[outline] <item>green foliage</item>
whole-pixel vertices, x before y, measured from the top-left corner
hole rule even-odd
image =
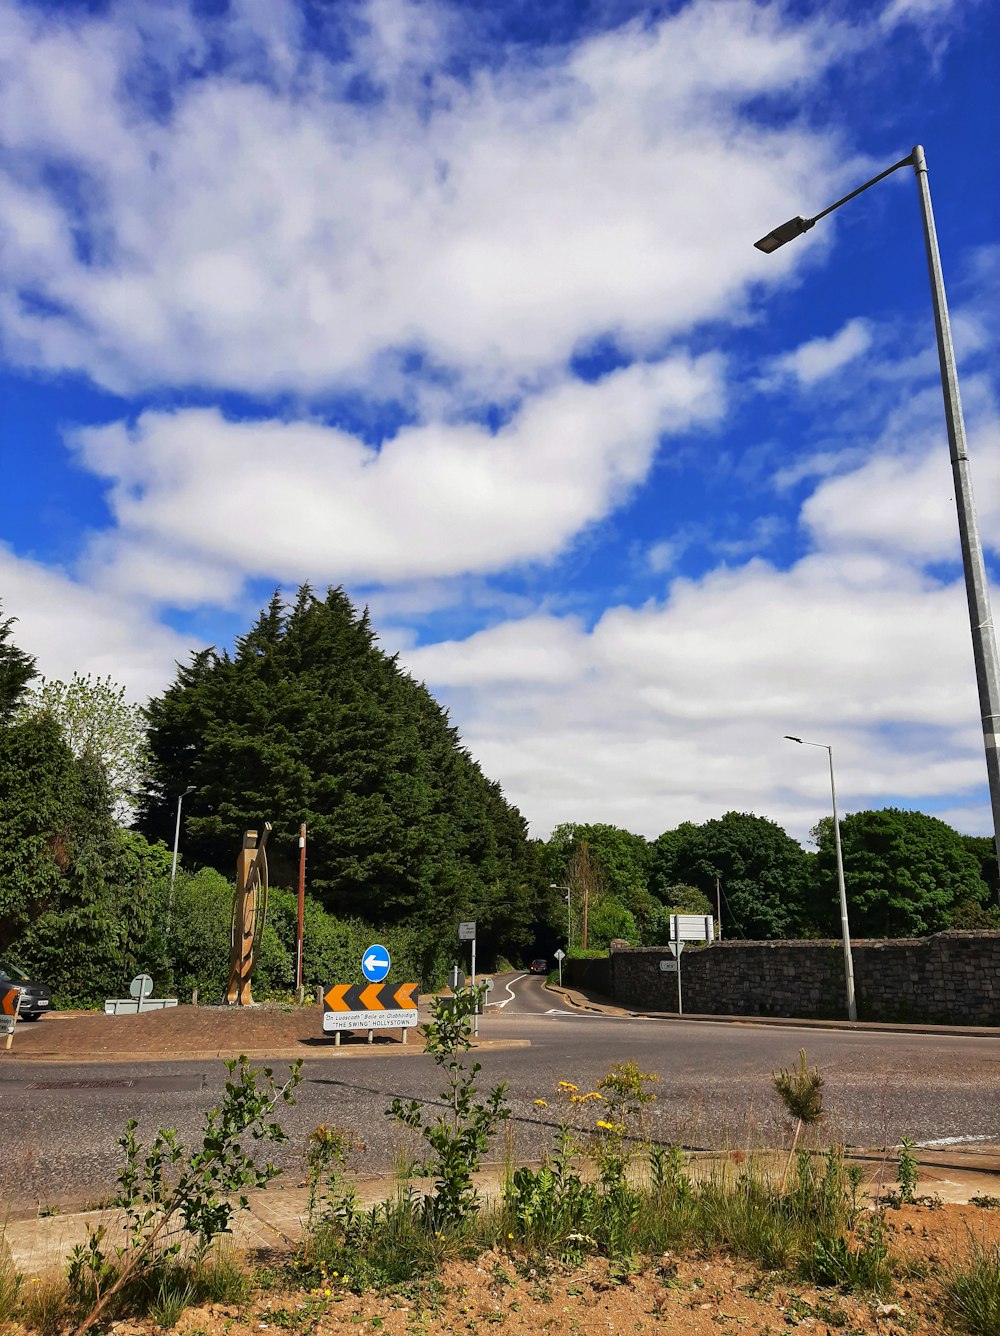
[[[428,1121],[420,1101],[394,1099],[387,1112],[405,1126],[420,1132],[430,1150],[427,1157],[416,1169],[417,1174],[435,1178],[433,1191],[424,1203],[426,1221],[436,1230],[456,1227],[478,1210],[479,1198],[472,1181],[493,1134],[510,1113],[505,1101],[506,1082],[495,1087],[484,1100],[476,1100],[476,1078],[482,1067],[477,1061],[466,1067],[460,1056],[471,1047],[471,1019],[485,994],[482,988],[461,990],[454,998],[434,998],[432,1005],[432,1019],[426,1028],[425,1051],[431,1055],[447,1083],[440,1096],[450,1112]]]
[[[891,1289],[892,1283],[890,1259],[881,1218],[877,1215],[861,1222],[854,1237],[820,1232],[814,1243],[812,1255],[805,1269],[809,1278],[818,1283],[837,1286],[847,1291],[862,1290],[884,1293]]]
[[[12,946],[22,968],[49,983],[57,1006],[100,1006],[106,997],[118,995],[136,973],[147,972],[165,983],[168,970],[162,928],[170,853],[162,846],[151,846],[136,832],[123,831],[114,824],[103,768],[91,757],[75,762],[75,802],[60,848],[64,865],[52,885],[45,906],[17,936]],[[66,942],[73,942],[73,952],[66,951]]]
[[[84,814],[81,773],[54,720],[28,718],[0,727],[0,845],[0,949],[4,949],[45,909],[57,903],[63,875],[71,864],[74,823]]]
[[[990,893],[981,876],[981,862],[969,848],[966,839],[941,820],[918,812],[889,808],[853,813],[841,821],[841,842],[852,933],[858,937],[914,937],[948,928],[953,908],[961,900],[984,906]],[[839,915],[832,818],[822,820],[813,833],[818,845],[810,916],[820,931],[836,936]]]
[[[234,884],[210,869],[202,869],[192,876],[178,874],[175,886],[170,947],[173,955],[175,988],[182,997],[196,987],[202,1001],[218,1002],[222,999],[228,977]],[[272,922],[268,920],[263,930],[260,954],[253,974],[253,989],[258,998],[287,990],[294,982],[293,958]]]
[[[919,1167],[914,1153],[915,1143],[909,1138],[904,1137],[901,1143],[897,1160],[898,1205],[912,1202],[919,1179]]]
[[[185,1236],[196,1244],[196,1255],[204,1257],[215,1237],[228,1232],[235,1212],[248,1206],[247,1190],[263,1187],[281,1172],[269,1160],[261,1164],[241,1141],[248,1136],[254,1144],[278,1144],[288,1139],[273,1115],[279,1103],[294,1104],[294,1090],[300,1080],[301,1061],[294,1064],[284,1085],[276,1085],[271,1068],[255,1069],[243,1058],[226,1064],[229,1075],[222,1104],[207,1113],[200,1147],[188,1152],[173,1129],[160,1129],[147,1150],[136,1137],[137,1122],[130,1120],[119,1142],[126,1160],[118,1176],[118,1192],[112,1204],[123,1211],[125,1242],[109,1251],[104,1224],[90,1231],[86,1244],[78,1244],[71,1254],[68,1276],[71,1293],[84,1317],[74,1330],[80,1336],[96,1324],[129,1286],[134,1287],[181,1251],[182,1240],[164,1243],[169,1227],[179,1222]]]
[[[808,1069],[805,1049],[799,1053],[799,1066],[788,1069],[780,1069],[771,1075],[773,1086],[789,1115],[801,1124],[810,1125],[818,1121],[823,1116],[823,1079],[817,1068]]]
[[[95,678],[74,673],[69,682],[43,679],[40,685],[26,692],[21,701],[21,712],[31,716],[49,716],[56,721],[69,748],[77,758],[89,757],[101,762],[108,785],[112,806],[118,816],[124,817],[141,797],[148,777],[150,762],[144,711],[126,700],[125,688],[113,682],[110,677]]]
[[[965,1265],[955,1267],[947,1276],[945,1286],[950,1314],[962,1327],[978,1336],[995,1336],[1000,1329],[1000,1244],[987,1245],[978,1240],[973,1240],[971,1258]]]
[[[274,884],[295,884],[299,825],[308,823],[309,887],[324,906],[347,918],[408,923],[426,930],[428,944],[462,917],[476,917],[484,956],[492,946],[515,949],[530,942],[543,890],[523,819],[469,756],[443,709],[378,646],[366,612],[358,615],[341,589],[332,589],[320,600],[305,586],[288,610],[276,595],[232,655],[205,650],[180,669],[174,684],[148,707],[155,780],[140,821],[145,832],[171,838],[177,792],[197,786],[185,806],[185,850],[189,859],[229,874],[243,831],[267,818],[274,826],[268,850]]]
[[[714,903],[716,877],[720,879],[724,894],[723,911],[725,934],[761,940],[796,936],[802,923],[809,867],[804,849],[771,820],[750,814],[731,812],[697,826],[688,822],[660,836],[653,844],[650,890],[666,903],[669,889],[679,884],[695,888]]]
[[[0,728],[8,723],[19,703],[28,684],[38,675],[34,657],[21,650],[10,641],[11,629],[17,619],[12,617],[0,620]]]

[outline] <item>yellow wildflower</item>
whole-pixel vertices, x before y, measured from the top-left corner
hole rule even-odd
[[[533,1101],[535,1106],[542,1108],[547,1108],[548,1104],[546,1100],[540,1098]]]
[[[558,1083],[559,1088],[569,1092],[577,1093],[578,1086],[570,1082],[560,1080]]]

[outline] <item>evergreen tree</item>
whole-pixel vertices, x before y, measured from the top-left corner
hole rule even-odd
[[[12,617],[0,621],[0,726],[9,721],[26,687],[37,675],[35,659],[10,642],[11,629],[16,619]]]
[[[539,884],[521,818],[466,752],[445,711],[378,646],[366,611],[358,615],[342,589],[329,589],[322,600],[304,586],[289,609],[276,594],[231,655],[208,650],[194,656],[162,698],[151,701],[147,711],[155,781],[140,816],[142,830],[170,840],[178,794],[195,785],[185,803],[184,858],[230,874],[243,831],[270,820],[273,830],[268,848],[273,885],[295,884],[298,828],[304,820],[309,828],[309,889],[331,913],[383,923],[405,920],[423,926],[430,952],[451,948],[455,923],[461,915],[478,916],[504,939],[525,938],[537,909]]]

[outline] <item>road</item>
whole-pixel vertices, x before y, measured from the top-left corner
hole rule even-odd
[[[561,1079],[591,1090],[613,1062],[631,1059],[660,1078],[650,1113],[650,1130],[656,1138],[705,1147],[726,1144],[742,1148],[784,1143],[788,1131],[771,1085],[771,1072],[795,1062],[802,1046],[824,1076],[828,1134],[856,1147],[895,1144],[905,1135],[925,1144],[961,1140],[1000,1143],[1000,1044],[997,1040],[620,1017],[567,1010],[531,975],[499,976],[480,1028],[481,1039],[528,1040],[531,1046],[481,1051],[481,1088],[507,1081],[514,1150],[525,1159],[544,1154],[560,1116],[592,1127],[593,1106],[569,1107],[555,1089]],[[219,1101],[226,1074],[221,1062],[175,1061],[108,1066],[20,1063],[15,1060],[0,1065],[0,1200],[16,1208],[78,1204],[99,1199],[113,1187],[118,1158],[117,1139],[127,1118],[136,1117],[147,1138],[159,1126],[177,1127],[186,1141],[197,1132],[205,1111]],[[348,1045],[336,1056],[308,1057],[296,1105],[281,1116],[291,1141],[274,1158],[296,1179],[302,1176],[302,1150],[308,1131],[321,1122],[352,1128],[366,1144],[355,1166],[364,1173],[391,1174],[395,1156],[416,1144],[384,1113],[394,1095],[434,1103],[442,1084],[431,1058],[401,1049],[354,1058]]]

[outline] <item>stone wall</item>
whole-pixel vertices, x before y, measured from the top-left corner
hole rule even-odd
[[[858,1019],[1000,1026],[1000,932],[947,932],[918,940],[856,940],[852,945]],[[843,1018],[846,1012],[842,943],[836,941],[744,942],[726,940],[707,947],[685,946],[681,963],[684,1012],[694,1014]],[[620,1005],[640,1010],[677,1011],[677,975],[660,971],[660,961],[673,960],[667,948],[614,949],[608,958],[606,975],[594,967],[606,962],[566,961],[563,969],[568,982],[604,992]]]

